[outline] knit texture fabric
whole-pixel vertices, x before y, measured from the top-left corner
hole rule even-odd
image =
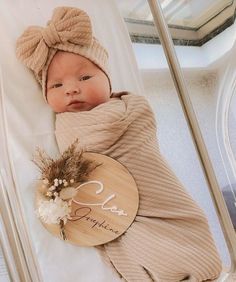
[[[128,94],[117,98],[113,98],[109,102],[102,104],[87,112],[69,113],[58,114],[56,120],[56,137],[61,153],[78,137],[81,148],[85,150],[105,154],[117,160],[125,166],[134,177],[139,190],[140,202],[137,215],[133,223],[123,235],[102,247],[102,253],[105,259],[109,259],[116,270],[126,281],[155,281],[176,282],[188,277],[193,281],[212,280],[219,276],[221,269],[221,263],[209,229],[207,220],[203,212],[188,194],[185,189],[161,154],[156,137],[156,126],[154,116],[148,103],[143,96]]]
[[[75,53],[88,59],[99,67],[107,76],[110,82],[108,66],[108,54],[105,49],[93,35],[92,27],[90,19],[87,13],[77,8],[69,7],[58,7],[53,11],[52,19],[48,22],[46,27],[32,26],[28,27],[18,39],[16,43],[16,55],[27,67],[33,71],[36,78],[42,86],[43,93],[45,97],[46,91],[45,86],[46,84],[47,72],[50,62],[58,50]]]

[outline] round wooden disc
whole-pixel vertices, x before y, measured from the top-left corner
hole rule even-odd
[[[83,157],[101,164],[89,176],[88,180],[77,188],[77,192],[73,199],[72,204],[71,220],[68,220],[65,226],[65,233],[68,241],[81,246],[94,246],[106,243],[115,239],[124,233],[132,223],[137,213],[139,202],[138,190],[135,182],[132,176],[126,168],[117,161],[107,156],[96,153],[84,153]],[[58,225],[54,224],[46,224],[42,222],[48,231],[60,238],[60,229]],[[43,196],[40,190],[41,184],[37,188],[36,203],[37,207]]]

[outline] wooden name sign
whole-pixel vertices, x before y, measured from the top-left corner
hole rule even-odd
[[[68,241],[81,246],[94,246],[106,243],[115,239],[124,233],[129,227],[133,221],[137,213],[139,202],[138,190],[135,182],[132,176],[125,167],[113,159],[104,155],[93,153],[84,153],[83,157],[90,160],[93,160],[97,163],[101,164],[89,175],[89,179],[84,183],[76,187],[76,194],[73,198],[72,205],[71,219],[65,224],[65,232]],[[46,224],[42,222],[49,232],[60,237],[60,229],[58,225],[54,224]],[[35,200],[37,207],[42,195],[39,189]]]

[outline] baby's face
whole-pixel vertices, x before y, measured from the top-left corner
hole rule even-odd
[[[88,111],[100,104],[107,102],[110,98],[110,88],[108,79],[104,72],[89,60],[79,55],[67,52],[58,51],[52,60],[48,68],[46,90],[48,103],[54,111],[58,113],[67,112],[71,112]]]

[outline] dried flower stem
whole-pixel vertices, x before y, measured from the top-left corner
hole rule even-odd
[[[37,147],[36,153],[34,156],[33,161],[39,168],[41,172],[41,178],[43,181],[45,187],[47,187],[45,195],[48,199],[57,200],[60,195],[61,190],[65,188],[69,185],[71,187],[75,187],[87,180],[88,175],[99,165],[92,161],[84,159],[82,150],[78,150],[78,139],[76,139],[74,143],[68,147],[68,149],[64,151],[60,157],[56,159],[51,158],[46,152]],[[60,221],[59,223],[61,232],[60,231],[63,240],[66,240],[65,227],[65,223],[62,218],[59,217]]]

